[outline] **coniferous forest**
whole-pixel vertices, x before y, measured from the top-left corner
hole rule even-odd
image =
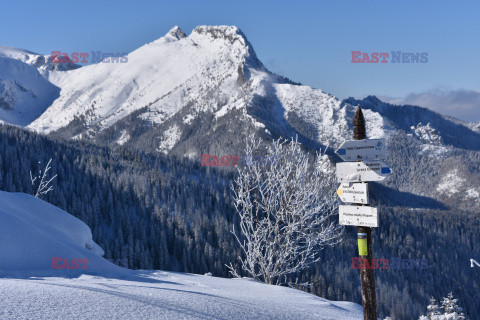
[[[232,263],[238,267],[237,257],[241,252],[231,232],[238,223],[231,199],[230,182],[236,172],[200,166],[200,161],[195,161],[139,152],[120,147],[111,148],[39,135],[11,126],[1,125],[0,130],[0,190],[31,193],[32,189],[29,172],[38,170],[52,158],[52,174],[57,174],[53,191],[46,195],[45,200],[65,210],[83,221],[91,228],[94,240],[104,249],[106,258],[119,265],[134,269],[158,269],[202,274],[211,272],[214,276],[230,277],[226,264]],[[470,259],[480,257],[479,215],[446,206],[409,194],[405,197],[410,203],[400,203],[387,196],[389,188],[375,185],[378,195],[375,199],[380,211],[379,232],[374,231],[374,254],[380,259],[402,258],[407,259],[426,259],[429,265],[425,268],[375,270],[379,316],[390,316],[396,319],[414,319],[425,313],[430,296],[441,297],[452,291],[470,319],[480,318],[480,281],[477,270],[470,267]],[[346,227],[341,244],[322,250],[322,261],[299,274],[291,276],[290,282],[305,282],[310,284],[299,288],[328,299],[353,301],[361,304],[359,270],[352,269],[352,257],[356,256],[356,228]],[[409,144],[406,137],[391,147],[400,155]],[[418,164],[417,170],[428,170],[429,159],[414,159]],[[389,159],[394,163],[400,163],[399,159]]]

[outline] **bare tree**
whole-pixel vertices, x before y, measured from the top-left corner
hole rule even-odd
[[[39,198],[51,191],[53,190],[53,187],[49,184],[58,176],[56,175],[55,175],[49,179],[47,178],[48,172],[51,168],[50,166],[52,159],[50,159],[47,164],[44,170],[43,171],[40,169],[35,177],[33,177],[32,173],[30,170],[30,175],[32,186],[32,193],[35,197]]]
[[[343,229],[332,217],[337,207],[333,169],[326,155],[317,155],[315,162],[305,153],[297,139],[289,142],[280,139],[274,141],[266,148],[267,158],[276,160],[267,163],[251,161],[245,166],[237,167],[238,175],[232,185],[235,209],[240,219],[240,234],[233,228],[233,232],[244,254],[240,259],[242,269],[254,278],[272,284],[280,284],[285,283],[286,276],[302,270],[311,264],[319,261],[319,252],[322,247],[338,243]],[[261,142],[251,134],[246,141],[246,155],[254,157],[262,153]],[[239,277],[238,273],[230,263],[229,268],[232,275]]]

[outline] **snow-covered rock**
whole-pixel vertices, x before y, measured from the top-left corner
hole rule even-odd
[[[422,142],[435,145],[442,145],[442,139],[439,133],[428,123],[425,125],[420,124],[422,123],[418,123],[416,127],[412,125],[411,129],[414,135],[418,137]]]
[[[421,148],[420,154],[426,154],[432,157],[440,157],[446,155],[452,149],[445,146],[442,137],[436,129],[432,127],[430,123],[423,125],[422,123],[418,123],[417,126],[411,126],[411,130],[413,135],[422,143]]]

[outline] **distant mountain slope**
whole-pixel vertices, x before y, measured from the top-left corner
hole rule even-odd
[[[9,58],[21,61],[34,67],[38,69],[39,73],[43,76],[48,80],[57,71],[66,71],[76,69],[81,67],[77,64],[69,63],[52,63],[52,55],[44,55],[32,52],[27,50],[5,46],[0,45],[0,57]]]
[[[369,96],[361,100],[350,98],[343,101],[346,104],[360,105],[363,109],[368,109],[381,114],[383,118],[387,119],[398,128],[408,132],[416,133],[411,127],[420,125],[421,128],[428,125],[435,130],[445,145],[450,145],[459,148],[480,151],[480,133],[473,129],[475,127],[458,120],[445,116],[423,107],[406,105],[402,106],[393,105],[382,101],[374,96]]]
[[[0,45],[0,121],[21,126],[26,126],[39,117],[60,95],[60,89],[50,81],[55,78],[65,71],[76,69],[81,66],[71,63],[52,63],[52,56],[39,54],[26,50],[10,47]]]
[[[26,126],[41,115],[53,102],[59,95],[60,89],[55,86],[43,77],[35,67],[15,59],[2,57],[0,55],[0,120],[15,125]]]
[[[292,136],[297,134],[314,148],[320,145],[336,145],[345,137],[350,135],[349,128],[354,107],[343,107],[338,99],[320,90],[300,85],[268,71],[258,59],[251,44],[238,28],[229,26],[199,26],[188,37],[176,26],[163,37],[128,54],[128,63],[101,63],[70,71],[57,83],[62,89],[61,95],[45,113],[28,127],[34,130],[46,133],[52,133],[68,138],[93,140],[101,143],[128,145],[147,150],[193,157],[208,152],[236,152],[235,146],[249,126],[273,136]],[[371,129],[370,137],[381,137],[385,134],[383,118],[377,113],[366,111],[366,117]]]

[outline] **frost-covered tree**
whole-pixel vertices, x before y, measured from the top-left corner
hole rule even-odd
[[[255,159],[262,153],[266,153],[266,158],[276,160],[267,162],[250,161],[244,166],[238,166],[238,174],[232,186],[235,209],[239,216],[240,234],[233,228],[233,232],[244,254],[240,259],[242,269],[254,278],[272,284],[284,284],[287,275],[303,270],[310,264],[319,261],[319,250],[326,245],[332,245],[338,242],[342,229],[332,217],[336,208],[335,186],[330,165],[326,156],[318,155],[314,162],[302,148],[298,141],[275,140],[264,149],[259,141],[251,134],[246,140],[246,155]],[[231,274],[238,276],[237,271],[230,265]]]
[[[35,197],[40,198],[48,193],[53,190],[53,186],[51,186],[51,182],[58,176],[56,175],[48,179],[48,173],[51,169],[50,165],[52,160],[51,158],[44,169],[39,169],[35,175],[32,175],[32,173],[30,170],[30,178],[32,186],[32,193]],[[41,162],[38,163],[41,164]]]
[[[437,319],[434,317],[441,315],[440,308],[435,298],[432,297],[430,300],[430,304],[427,307],[427,317],[430,319]]]
[[[441,307],[444,311],[445,319],[450,320],[465,319],[465,318],[462,312],[463,309],[457,305],[457,303],[458,299],[453,299],[453,294],[454,293],[450,292],[447,297],[443,298]]]

